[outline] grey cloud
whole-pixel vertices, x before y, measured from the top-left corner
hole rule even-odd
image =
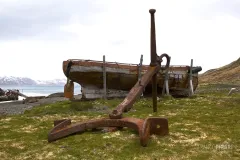
[[[93,4],[94,0],[88,1],[90,0],[41,0],[37,1],[29,0],[22,0],[15,3],[0,2],[0,40],[9,40],[23,38],[41,36],[39,37],[58,38],[60,35],[68,37],[73,35],[65,33],[59,29],[60,26],[68,23],[72,16],[76,16],[78,21],[82,24],[85,25],[91,24],[91,19],[88,17],[94,14],[103,11],[103,9],[101,6],[97,6]]]
[[[216,16],[229,15],[237,18],[240,19],[240,0],[217,0],[212,2],[210,1],[207,3],[199,5],[199,4],[193,6],[192,11],[192,12],[195,16],[200,17],[206,19],[210,19]]]

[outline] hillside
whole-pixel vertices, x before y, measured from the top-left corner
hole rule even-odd
[[[235,84],[240,84],[240,57],[238,60],[234,61],[231,63],[222,67],[216,69],[212,69],[207,71],[199,76],[199,80],[200,84],[203,83],[218,83]]]
[[[8,76],[10,77],[5,76],[4,77],[0,77],[0,85],[64,85],[66,82],[66,80],[64,79],[45,80],[34,80],[30,78],[24,77],[18,77]]]

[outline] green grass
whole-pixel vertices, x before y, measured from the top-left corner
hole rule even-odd
[[[164,98],[159,101],[157,114],[152,112],[152,104],[151,99],[141,99],[136,102],[132,110],[124,114],[125,117],[132,117],[143,118],[159,116],[160,117],[167,117],[169,121],[170,135],[163,137],[152,135],[149,143],[147,147],[141,147],[139,141],[138,135],[135,131],[125,128],[121,131],[104,133],[99,131],[95,132],[87,132],[67,137],[56,141],[52,143],[47,143],[47,138],[48,132],[52,129],[54,120],[66,118],[70,118],[75,122],[83,121],[96,118],[107,117],[109,111],[122,101],[121,99],[115,99],[106,101],[102,100],[89,101],[85,102],[69,102],[71,101],[59,102],[54,104],[36,107],[31,110],[27,111],[22,115],[8,116],[4,116],[0,117],[0,159],[22,159],[94,159],[176,159],[238,159],[240,156],[240,94],[236,93],[229,97],[227,96],[227,92],[208,92],[204,91],[191,98],[176,99],[169,97]]]

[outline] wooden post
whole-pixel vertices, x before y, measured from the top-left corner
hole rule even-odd
[[[142,67],[143,59],[143,55],[141,55],[140,62],[138,68],[138,82],[141,78]],[[143,93],[140,95],[143,96]]]
[[[142,66],[143,59],[143,55],[141,55],[140,61],[138,69],[138,80],[142,79],[141,78]]]
[[[107,95],[106,82],[106,66],[105,59],[105,55],[103,55],[103,88],[104,96],[103,96],[105,100],[107,99]]]
[[[169,95],[169,83],[168,85],[169,73],[168,75],[169,68],[167,68],[165,72],[165,77],[162,91],[162,95],[164,95],[165,94],[165,90],[167,95]],[[171,60],[171,57],[168,58]]]
[[[239,90],[236,88],[231,88],[228,94],[229,97],[233,92],[237,92],[240,91],[240,90]]]
[[[193,59],[191,59],[191,63],[189,77],[189,96],[192,96],[194,94],[193,91],[192,77],[192,71],[193,63]]]

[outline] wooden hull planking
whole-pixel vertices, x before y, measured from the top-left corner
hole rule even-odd
[[[99,89],[103,88],[103,61],[79,60],[71,60],[72,64],[71,68],[69,72],[68,78],[74,82],[80,84],[83,89],[88,88]],[[134,86],[138,79],[139,70],[137,64],[130,64],[111,62],[105,62],[106,70],[106,74],[107,88],[115,90],[128,91]],[[189,76],[189,72],[190,66],[170,66],[168,73],[169,77],[168,79],[169,85],[169,90],[171,95],[176,96],[188,96]],[[165,74],[165,70],[163,69],[158,72],[158,94],[162,94],[162,88],[164,84]],[[192,74],[193,84],[193,89],[196,90],[198,83],[198,73]],[[152,89],[151,80],[145,89],[144,94],[145,95],[151,94]],[[63,71],[66,77],[67,68],[69,61],[63,61]],[[141,75],[143,75],[146,71],[149,66],[147,65],[142,65]]]

